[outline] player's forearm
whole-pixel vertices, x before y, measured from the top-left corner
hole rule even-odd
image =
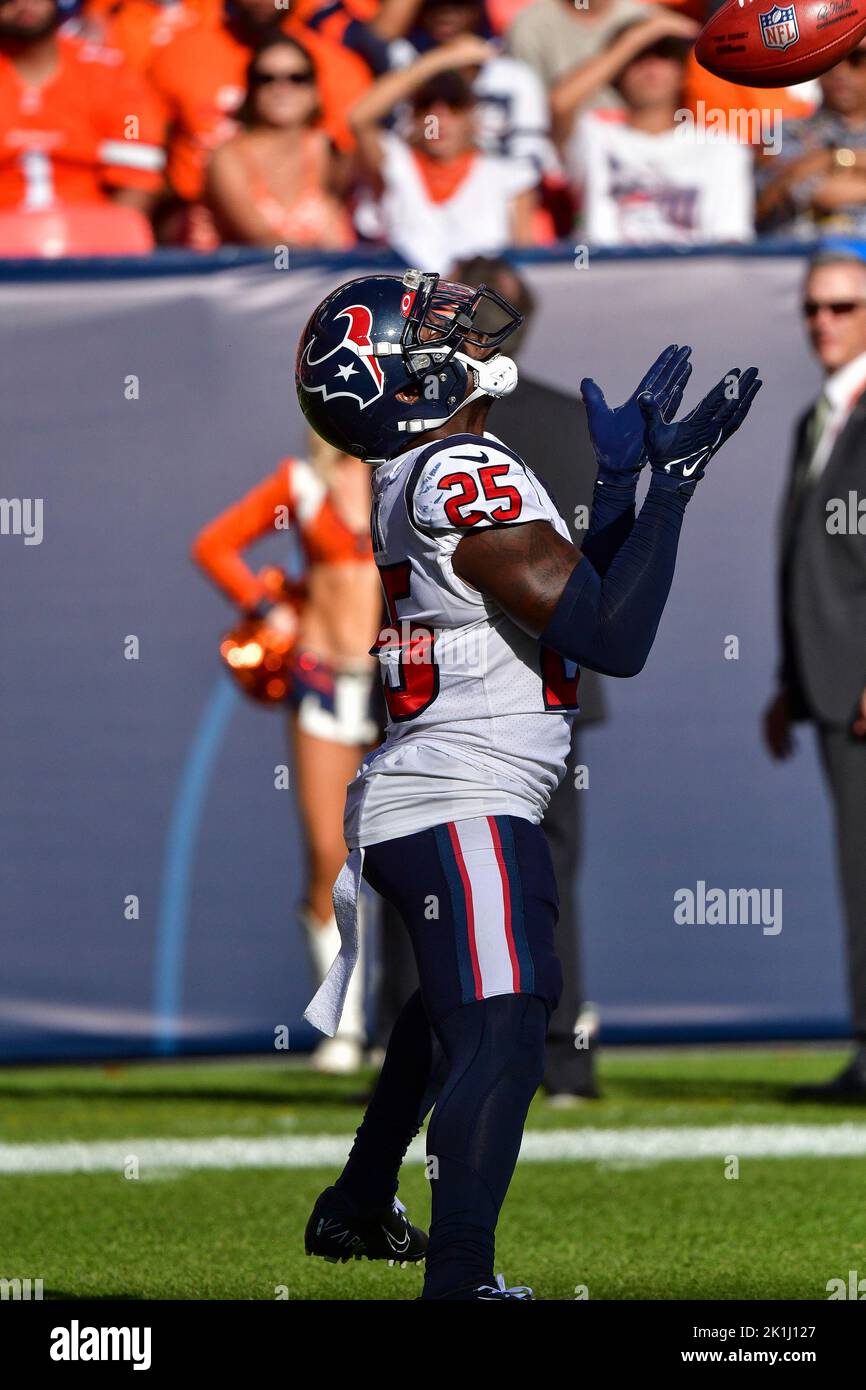
[[[604,674],[626,677],[640,673],[652,647],[673,579],[680,532],[687,498],[654,475],[641,511],[603,576],[597,571],[586,550],[569,578],[550,621],[541,633],[540,641],[565,657]]]
[[[635,520],[635,499],[638,473],[630,477],[624,477],[622,481],[610,481],[600,478],[595,482],[589,526],[581,546],[582,551],[590,560],[597,573],[603,576],[630,534]]]

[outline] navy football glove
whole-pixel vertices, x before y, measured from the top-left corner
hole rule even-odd
[[[739,368],[731,369],[690,414],[680,421],[665,419],[656,399],[647,391],[640,396],[639,405],[646,423],[646,449],[654,477],[687,498],[691,496],[710,459],[743,422],[762,383],[754,366],[741,373]]]
[[[586,406],[590,435],[598,463],[599,477],[608,482],[633,482],[647,460],[645,445],[645,422],[637,399],[646,391],[656,400],[665,414],[675,415],[692,369],[688,359],[692,348],[671,345],[661,353],[627,401],[613,410],[607,405],[601,388],[590,377],[581,381],[581,392]]]

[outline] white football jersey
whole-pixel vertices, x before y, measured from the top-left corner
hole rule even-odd
[[[564,771],[577,703],[578,668],[525,633],[497,605],[454,574],[451,558],[461,538],[471,530],[545,519],[565,538],[569,531],[543,485],[521,459],[492,435],[461,434],[413,448],[378,466],[373,476],[372,538],[389,620],[376,643],[389,718],[386,741],[367,758],[348,791],[344,832],[349,848],[365,846],[455,820],[488,815],[516,815],[538,824]]]

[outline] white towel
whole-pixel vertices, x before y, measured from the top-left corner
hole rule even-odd
[[[339,1025],[351,979],[359,958],[358,898],[360,894],[364,856],[364,849],[354,849],[349,854],[334,885],[332,898],[340,939],[340,949],[325,978],[304,1013],[306,1019],[327,1036],[334,1037]]]

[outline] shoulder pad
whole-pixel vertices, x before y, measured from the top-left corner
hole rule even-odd
[[[551,519],[551,504],[520,457],[502,444],[478,435],[463,434],[435,442],[423,449],[413,465],[406,486],[406,500],[410,519],[418,529],[428,532],[463,532],[473,529]]]

